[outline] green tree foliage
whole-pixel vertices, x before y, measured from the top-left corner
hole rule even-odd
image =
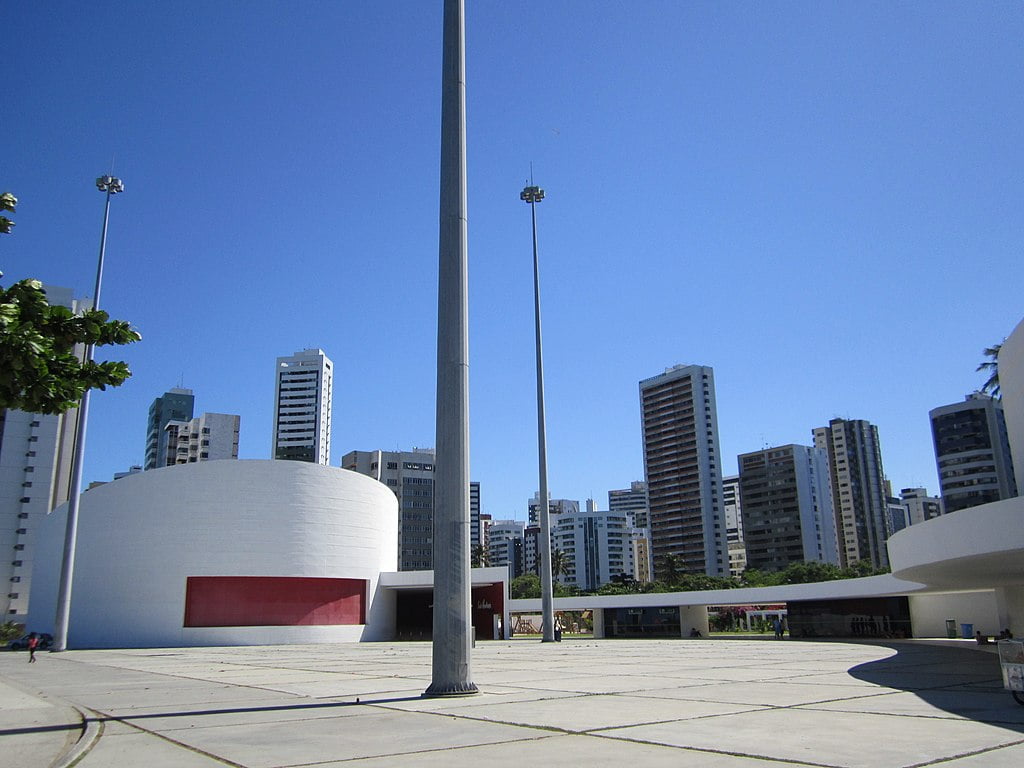
[[[541,598],[541,585],[540,578],[536,574],[528,573],[517,577],[511,580],[509,584],[510,598],[515,599]]]
[[[473,568],[486,567],[489,565],[489,554],[485,546],[479,545],[473,546],[471,557],[471,564]]]
[[[24,630],[23,626],[12,621],[8,621],[0,625],[0,645],[5,645],[21,636]]]
[[[15,196],[8,192],[0,194],[0,212],[14,212],[17,202]],[[0,234],[9,234],[15,223],[4,215],[0,215]]]
[[[111,320],[104,310],[88,310],[75,316],[67,307],[50,305],[40,281],[27,278],[5,289],[0,285],[0,408],[19,409],[33,413],[60,414],[77,405],[85,391],[121,385],[131,374],[127,364],[121,361],[83,362],[73,353],[77,344],[98,346],[130,344],[142,338],[127,322]],[[9,192],[0,196],[0,210],[13,211],[17,201]],[[0,232],[9,233],[13,223],[5,216],[0,218]]]
[[[509,583],[510,599],[539,599],[541,595],[541,581],[539,575],[527,573],[513,579]],[[573,597],[581,594],[579,588],[572,584],[562,584],[554,581],[552,588],[553,597]]]

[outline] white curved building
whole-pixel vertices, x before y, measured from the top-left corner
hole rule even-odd
[[[957,511],[905,529],[889,539],[888,546],[894,576],[938,588],[966,590],[981,589],[993,590],[996,614],[993,624],[982,629],[989,634],[1008,627],[1017,637],[1024,636],[1024,497],[1018,496]],[[1004,342],[998,356],[999,374],[1003,406],[1018,485],[1024,474],[1024,320]]]
[[[309,463],[285,461],[212,461],[169,467],[131,475],[86,492],[81,500],[68,647],[83,648],[296,643],[387,639],[394,625],[394,593],[378,591],[379,574],[397,569],[397,500],[386,486],[354,472]],[[33,631],[52,631],[66,518],[66,504],[51,513],[39,530],[30,616]]]

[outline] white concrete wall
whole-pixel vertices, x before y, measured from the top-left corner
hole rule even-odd
[[[961,633],[960,625],[964,623],[974,624],[974,630],[987,635],[996,635],[1002,628],[999,624],[996,597],[993,589],[977,592],[913,595],[909,597],[911,620],[914,636],[921,638],[947,638],[945,623],[947,619],[955,619],[957,638]]]
[[[1015,638],[1024,638],[1024,587],[1020,586],[996,588],[995,593],[998,611],[998,622],[1000,629],[1009,629]]]
[[[397,568],[397,503],[391,491],[376,481],[349,471],[302,462],[280,461],[214,461],[164,468],[129,476],[87,492],[82,498],[69,636],[69,647],[145,647],[189,645],[312,642],[376,639],[381,631],[374,621],[387,619],[387,608],[374,606],[379,573]],[[183,628],[186,578],[190,576],[256,576],[367,579],[367,626]],[[33,631],[52,631],[66,513],[66,505],[52,513],[41,528],[30,618]]]
[[[1002,345],[998,359],[998,365],[1003,408],[1010,442],[1016,480],[1019,492],[1024,492],[1024,433],[1024,320],[1022,320]]]

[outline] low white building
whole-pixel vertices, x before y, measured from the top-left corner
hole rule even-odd
[[[386,486],[356,473],[311,463],[284,461],[213,461],[174,466],[131,475],[84,493],[81,501],[69,635],[69,647],[139,647],[344,641],[389,639],[394,625],[394,594],[378,590],[379,574],[397,569],[397,502]],[[29,621],[32,631],[53,631],[67,505],[56,510],[39,526]]]

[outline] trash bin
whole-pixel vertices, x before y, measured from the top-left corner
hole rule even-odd
[[[956,619],[948,619],[945,621],[947,638],[950,639],[956,639],[957,635],[956,626]]]
[[[969,623],[961,623],[961,637],[964,639],[974,639],[974,628],[973,624]]]

